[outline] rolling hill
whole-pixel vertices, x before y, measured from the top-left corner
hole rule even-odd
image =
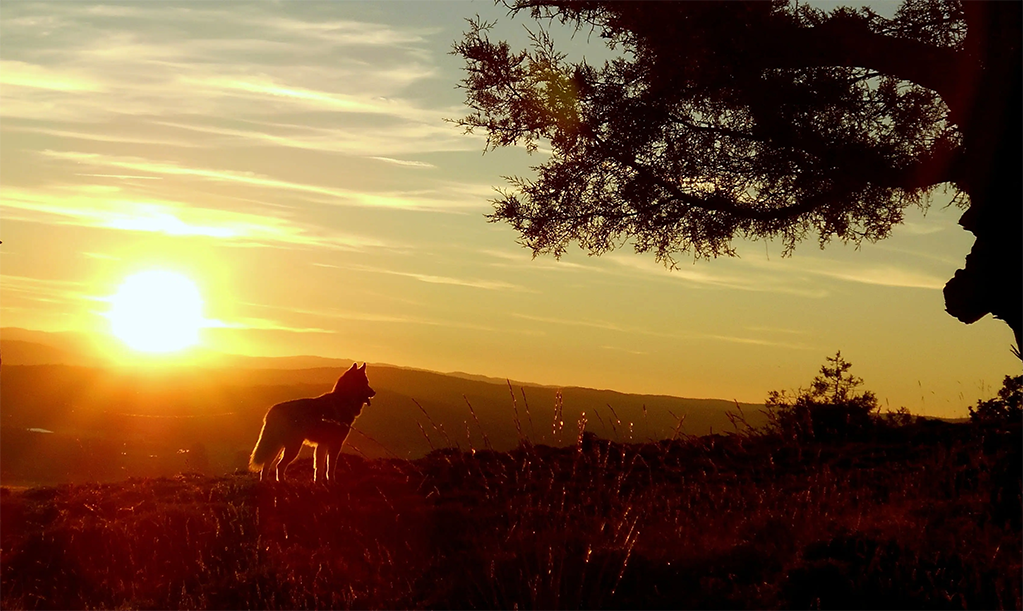
[[[213,474],[244,468],[268,407],[279,401],[327,393],[349,360],[314,357],[261,358],[241,357],[225,366],[177,367],[153,370],[38,362],[57,359],[75,361],[76,352],[66,346],[31,345],[24,339],[9,340],[5,329],[2,342],[3,366],[0,370],[0,436],[0,476],[5,484],[115,480],[134,475],[158,476],[193,470]],[[733,429],[726,413],[738,411],[732,401],[629,394],[576,387],[559,388],[501,381],[465,374],[446,374],[371,363],[366,370],[377,395],[357,422],[345,452],[377,457],[418,458],[439,447],[509,450],[523,440],[552,445],[574,444],[581,426],[603,438],[627,442],[646,442],[680,434],[699,435]],[[739,404],[752,424],[762,423],[761,404]]]

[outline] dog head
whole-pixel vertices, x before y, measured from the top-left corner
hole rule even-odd
[[[351,367],[339,378],[332,392],[339,395],[343,395],[346,399],[358,404],[360,410],[363,404],[370,405],[370,400],[376,393],[369,385],[365,371],[367,367],[365,363],[359,368],[354,362]]]

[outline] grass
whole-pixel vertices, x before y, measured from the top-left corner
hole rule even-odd
[[[642,444],[622,444],[582,433],[576,445],[560,449],[524,442],[513,452],[438,450],[419,460],[369,460],[345,455],[339,484],[313,485],[308,461],[292,465],[289,482],[259,484],[250,473],[208,479],[197,475],[4,491],[0,497],[0,605],[4,608],[825,608],[1020,608],[1023,565],[1020,522],[1020,430],[1001,431],[965,424],[917,423],[860,440],[833,444],[794,443],[756,434],[713,435]]]

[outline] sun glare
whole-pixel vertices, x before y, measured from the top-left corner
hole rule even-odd
[[[113,334],[134,350],[152,353],[165,353],[177,351],[199,343],[199,329],[204,326],[203,303],[200,293],[193,282],[181,274],[160,270],[152,270],[135,274],[125,279],[115,295],[109,298],[112,306],[106,317],[111,321]]]

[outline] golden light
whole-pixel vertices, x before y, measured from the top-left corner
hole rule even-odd
[[[179,273],[161,270],[151,270],[135,274],[125,279],[114,296],[109,298],[112,308],[106,315],[111,322],[113,334],[130,347],[138,351],[154,353],[173,352],[199,343],[199,329],[206,325],[202,312],[203,301],[195,283]]]

